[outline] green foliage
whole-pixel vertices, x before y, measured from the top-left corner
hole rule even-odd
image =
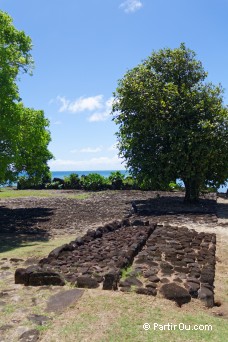
[[[170,182],[169,185],[169,190],[174,191],[181,191],[182,189],[182,188],[181,184],[174,182]]]
[[[136,180],[131,176],[128,176],[124,178],[123,183],[123,189],[129,190],[133,189],[137,189],[138,188]]]
[[[46,189],[57,189],[55,190],[59,189],[57,190],[63,189],[63,184],[60,184],[60,183],[56,181],[56,182],[47,183],[45,186]]]
[[[7,13],[0,11],[0,77],[1,97],[0,101],[4,102],[5,99],[9,104],[14,100],[20,100],[18,88],[15,81],[20,71],[27,73],[32,71],[33,63],[32,57],[30,53],[32,46],[32,42],[30,37],[26,36],[23,31],[18,31],[13,25],[12,19]]]
[[[30,52],[32,45],[31,38],[25,35],[24,31],[18,31],[13,25],[12,18],[4,12],[0,11],[0,88],[1,92],[0,103],[0,130],[1,134],[0,145],[0,184],[8,181],[15,181],[19,172],[26,170],[31,179],[36,183],[41,181],[48,171],[47,161],[52,158],[52,154],[48,151],[47,147],[50,141],[50,132],[46,129],[49,125],[48,120],[44,118],[44,113],[33,109],[25,108],[21,102],[17,85],[18,77],[21,72],[27,73],[31,73],[33,66],[33,61]]]
[[[69,189],[81,189],[81,183],[80,178],[78,174],[73,173],[68,176],[65,176],[64,179],[64,188]]]
[[[130,176],[125,177],[120,171],[111,172],[110,176],[107,179],[99,174],[88,174],[87,176],[83,175],[80,178],[78,174],[73,173],[68,176],[66,176],[62,179],[55,178],[51,182],[51,174],[48,170],[46,174],[42,178],[42,179],[29,176],[21,176],[18,178],[17,189],[21,190],[26,189],[73,189],[78,190],[82,189],[90,191],[104,190],[108,189],[115,190],[134,190],[138,189],[143,190],[171,190],[182,190],[181,185],[174,182],[169,183],[166,187],[161,185],[154,185],[149,178],[145,178],[140,181],[134,177]]]
[[[27,176],[21,176],[18,178],[17,187],[18,190],[31,189],[34,185],[31,180],[29,180]]]
[[[113,189],[115,190],[119,190],[123,188],[124,182],[124,178],[125,178],[123,174],[119,171],[114,171],[116,172],[111,172],[110,176],[108,177],[110,178],[108,178],[111,183]]]
[[[51,181],[51,175],[49,171],[47,169],[46,172],[43,173],[42,177],[32,177],[28,175],[25,175],[18,177],[17,185],[17,189],[19,190],[30,189],[42,189],[47,188],[47,183],[48,185]]]
[[[121,280],[123,280],[123,281],[130,276],[131,276],[132,270],[133,272],[132,266],[129,266],[129,267],[121,269]]]
[[[34,180],[34,182],[41,181],[43,177],[46,177],[49,170],[47,166],[47,161],[52,158],[52,154],[50,152],[47,147],[51,139],[49,131],[46,129],[49,125],[49,121],[45,117],[43,111],[25,108],[20,104],[18,105],[20,112],[20,119],[19,123],[20,127],[20,133],[17,137],[17,153],[14,159],[14,169],[18,171],[25,171],[30,175],[28,176]]]
[[[140,174],[137,178],[137,187],[138,189],[147,191],[149,190],[154,191],[156,190],[165,191],[169,190],[169,185],[165,182],[160,179],[161,180],[157,181],[149,176]]]
[[[195,58],[196,54],[181,44],[179,48],[173,49],[163,49],[153,53],[147,59],[124,75],[123,79],[119,80],[118,86],[114,95],[114,103],[113,108],[114,120],[119,127],[117,135],[120,156],[125,158],[130,173],[144,186],[153,189],[167,189],[171,179],[180,179],[184,182],[186,191],[185,201],[198,201],[200,187],[209,185],[218,187],[225,182],[228,177],[228,109],[223,104],[223,87],[204,82],[207,74],[204,70],[201,62]]]
[[[86,176],[82,176],[81,179],[82,185],[85,190],[91,190],[93,191],[102,190],[106,188],[107,188],[107,181],[104,177],[97,173],[93,173],[95,174],[90,174]]]

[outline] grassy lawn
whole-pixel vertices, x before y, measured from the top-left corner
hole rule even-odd
[[[69,309],[53,324],[52,329],[43,335],[42,341],[58,342],[77,341],[118,342],[127,341],[131,342],[158,341],[226,341],[228,332],[227,322],[222,318],[214,317],[207,312],[199,302],[194,301],[187,307],[177,308],[173,302],[168,302],[161,298],[157,298],[133,294],[135,293],[127,294],[98,290],[87,290],[82,299],[73,307]],[[150,329],[145,331],[143,327],[145,323],[150,323]]]
[[[30,197],[52,197],[54,196],[53,193],[47,190],[18,190],[15,188],[8,187],[4,188],[1,188],[0,191],[0,199],[11,198]]]
[[[11,187],[7,187],[5,188],[0,188],[0,200],[3,199],[11,198],[34,197],[45,197],[49,198],[54,197],[61,197],[59,196],[66,198],[82,200],[91,197],[92,193],[78,193],[80,194],[74,193],[66,192],[55,190],[18,190],[15,188]]]
[[[53,239],[47,241],[43,241],[25,242],[18,247],[5,252],[1,252],[1,247],[0,250],[0,258],[20,258],[25,260],[33,257],[38,259],[44,257],[45,257],[54,249],[62,245],[70,242],[73,238],[72,236],[64,236]]]

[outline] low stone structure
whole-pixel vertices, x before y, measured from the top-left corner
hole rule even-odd
[[[202,299],[208,307],[212,307],[214,303],[215,252],[216,248],[216,234],[200,233],[184,227],[175,227],[158,225],[154,223],[149,225],[149,221],[124,219],[120,221],[114,221],[94,230],[89,230],[84,236],[77,239],[52,251],[47,258],[42,259],[37,266],[33,266],[26,269],[17,269],[15,273],[15,283],[33,286],[46,285],[64,285],[67,281],[79,288],[94,288],[101,287],[105,290],[135,291],[137,293],[155,296],[159,292],[168,299],[173,300],[180,306],[194,298]],[[125,279],[121,279],[123,270],[131,266],[131,272]]]
[[[142,222],[140,227],[137,219],[137,226],[133,226],[127,218],[121,221],[114,221],[96,229],[87,231],[87,234],[80,238],[78,238],[70,243],[57,248],[50,253],[48,257],[41,260],[37,266],[24,269],[17,269],[15,273],[15,282],[30,286],[49,285],[64,285],[66,281],[80,287],[96,288],[105,280],[104,285],[104,289],[114,289],[117,287],[114,283],[117,283],[121,275],[121,270],[131,265],[135,257],[144,246],[148,238],[155,228],[155,224],[149,226],[149,222]],[[113,283],[109,283],[113,278]]]
[[[174,300],[178,303],[178,286],[183,288],[179,291],[179,295],[187,292],[192,298],[201,298],[209,308],[214,305],[214,287],[215,267],[216,235],[203,232],[199,233],[194,230],[186,228],[158,226],[152,235],[148,239],[145,246],[135,259],[133,265],[133,272],[138,274],[144,282],[146,288],[151,287],[155,288],[161,292],[166,298]],[[190,297],[185,295],[186,299]],[[174,294],[176,291],[176,297]]]

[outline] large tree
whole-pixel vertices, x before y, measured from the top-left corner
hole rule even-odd
[[[200,189],[208,185],[217,187],[225,182],[228,177],[228,109],[223,103],[223,90],[221,85],[216,86],[205,82],[207,74],[204,70],[201,62],[197,60],[195,52],[189,49],[182,43],[179,48],[173,49],[166,48],[153,53],[144,61],[133,69],[128,71],[119,82],[114,97],[113,113],[115,122],[120,126],[117,133],[120,155],[124,157],[132,174],[140,179],[147,180],[154,189],[165,187],[171,180],[180,179],[184,182],[186,191],[185,200],[189,202],[198,201]]]
[[[25,170],[29,176],[34,177],[34,174],[42,176],[48,171],[47,161],[52,158],[52,154],[48,151],[47,147],[50,140],[50,134],[47,129],[49,124],[42,112],[24,107],[21,101],[17,84],[18,82],[20,73],[32,73],[33,63],[30,51],[32,47],[31,39],[22,31],[17,30],[14,26],[11,18],[7,13],[0,11],[0,183],[10,180],[14,180],[18,173]]]

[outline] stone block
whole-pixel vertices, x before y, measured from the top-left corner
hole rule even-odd
[[[170,284],[165,284],[161,287],[160,291],[166,299],[168,299],[176,302],[178,306],[180,306],[181,308],[182,305],[191,301],[191,297],[187,290],[184,288],[180,286],[175,283],[168,283]]]

